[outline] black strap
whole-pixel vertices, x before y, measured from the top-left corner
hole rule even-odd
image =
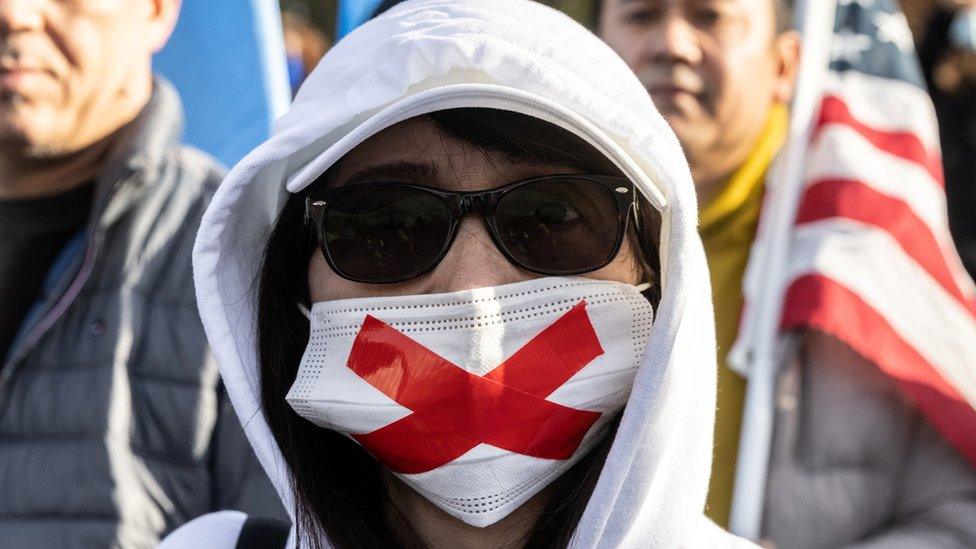
[[[291,525],[287,522],[275,519],[255,517],[248,517],[243,526],[236,545],[236,549],[284,549],[290,532]]]

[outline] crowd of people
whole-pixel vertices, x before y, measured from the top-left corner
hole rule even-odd
[[[532,0],[409,0],[381,2],[370,21],[331,47],[302,13],[283,18],[291,83],[302,90],[268,139],[230,171],[179,140],[183,118],[178,92],[152,69],[152,55],[165,45],[179,17],[180,0],[0,0],[0,487],[0,548],[183,547],[585,547],[976,548],[976,432],[966,432],[976,393],[973,342],[945,327],[976,322],[976,306],[945,305],[946,314],[918,322],[947,349],[955,378],[928,385],[897,348],[871,352],[817,325],[792,325],[777,336],[771,442],[758,533],[750,536],[733,523],[750,379],[729,365],[750,297],[744,288],[768,213],[774,167],[790,143],[791,110],[807,50],[790,0],[597,0],[587,26]],[[960,28],[976,15],[974,1],[904,2],[940,126],[949,220],[964,266],[976,273],[976,46]],[[952,270],[953,295],[976,304],[971,282]],[[951,402],[958,414],[933,419],[927,402]],[[921,389],[957,400],[920,400]],[[903,131],[893,154],[910,154]],[[883,130],[861,128],[877,144]]]

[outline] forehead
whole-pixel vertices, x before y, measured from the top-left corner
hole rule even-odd
[[[569,167],[524,159],[516,161],[501,154],[489,151],[447,135],[431,120],[421,117],[401,122],[384,130],[365,140],[342,158],[328,180],[330,184],[343,184],[373,179],[390,179],[448,187],[488,184],[492,186],[514,180],[550,173],[576,171]]]
[[[375,134],[358,145],[344,156],[337,167],[336,174],[337,179],[341,180],[360,170],[373,166],[400,163],[408,163],[432,165],[461,165],[468,164],[478,159],[473,157],[476,150],[473,146],[451,138],[443,133],[433,122],[425,118],[415,118],[398,123]]]

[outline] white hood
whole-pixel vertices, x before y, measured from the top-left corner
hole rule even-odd
[[[379,131],[405,119],[433,111],[461,107],[488,107],[519,112],[550,121],[584,138],[612,160],[662,214],[663,297],[643,361],[606,465],[578,528],[573,546],[642,547],[713,546],[724,536],[703,515],[711,461],[716,366],[710,289],[705,259],[696,229],[697,207],[690,172],[678,142],[631,70],[607,46],[571,19],[547,7],[527,0],[415,0],[401,5],[349,35],[332,49],[305,83],[289,112],[278,121],[274,136],[239,163],[221,185],[204,218],[194,251],[195,282],[202,317],[228,392],[255,450],[290,513],[294,504],[284,461],[261,412],[256,337],[256,285],[263,251],[277,215],[290,193],[300,191],[352,148]]]

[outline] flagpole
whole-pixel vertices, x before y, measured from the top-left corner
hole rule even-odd
[[[801,16],[802,54],[795,95],[791,108],[791,123],[784,149],[771,168],[767,181],[768,200],[765,207],[769,214],[761,221],[757,242],[764,243],[763,249],[756,245],[752,252],[757,267],[748,274],[746,284],[756,289],[745,294],[756,296],[754,301],[747,302],[740,341],[729,357],[737,370],[747,373],[748,381],[729,529],[737,535],[756,541],[760,540],[773,432],[775,385],[777,370],[777,345],[784,294],[787,288],[790,238],[803,188],[805,160],[822,95],[822,84],[828,72],[837,0],[799,0],[797,13]]]

